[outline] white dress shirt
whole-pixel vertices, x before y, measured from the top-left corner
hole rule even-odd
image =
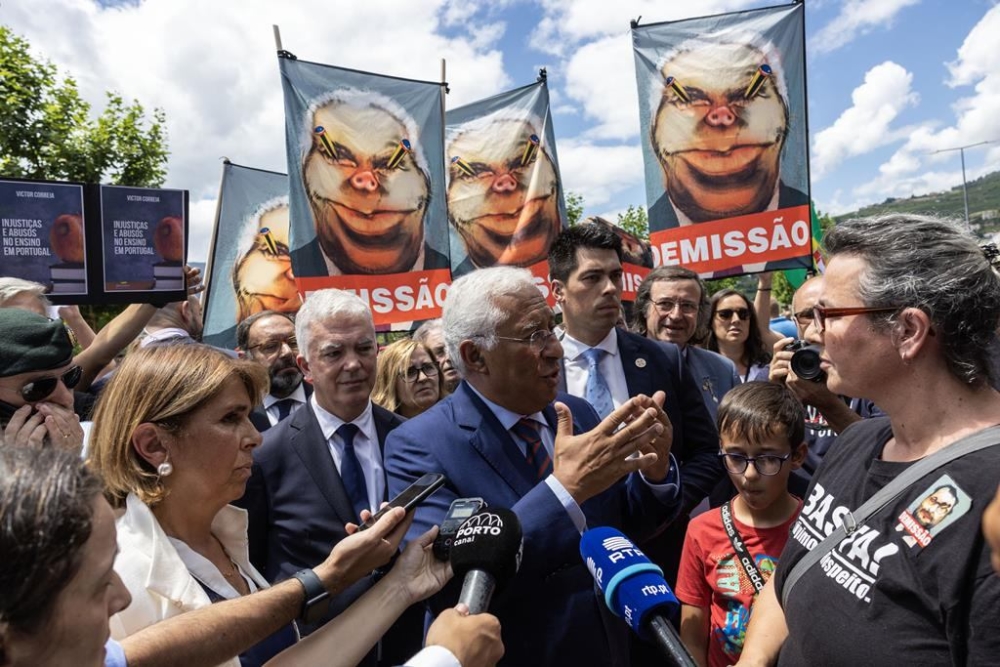
[[[610,391],[615,409],[619,407],[629,400],[630,396],[617,342],[617,331],[613,326],[608,334],[595,348],[605,351],[599,363],[598,368]],[[567,393],[582,398],[586,398],[586,385],[589,374],[588,361],[584,354],[591,347],[578,341],[566,332],[561,341],[564,352],[564,363]]]
[[[263,407],[265,412],[272,427],[276,425],[279,421],[279,410],[277,403],[283,400],[290,399],[296,402],[292,405],[288,416],[290,417],[308,401],[305,391],[304,384],[300,382],[299,386],[288,396],[283,399],[278,398],[269,393],[263,398]]]
[[[368,494],[369,508],[373,513],[377,511],[385,497],[386,489],[386,476],[374,421],[372,405],[370,399],[364,411],[351,422],[360,429],[353,442],[355,452],[363,471]],[[328,444],[336,469],[340,474],[344,451],[344,441],[335,431],[346,422],[319,406],[314,393],[309,400],[312,406],[321,430]]]

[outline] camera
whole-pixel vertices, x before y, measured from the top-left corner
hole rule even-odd
[[[795,340],[783,349],[793,352],[790,364],[791,369],[798,377],[816,382],[824,382],[827,374],[820,368],[820,346],[811,344],[804,340]]]

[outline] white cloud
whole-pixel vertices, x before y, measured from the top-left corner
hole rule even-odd
[[[974,85],[971,95],[961,98],[952,106],[956,119],[950,126],[924,125],[914,130],[906,142],[879,170],[879,176],[856,189],[856,193],[876,198],[888,196],[906,196],[947,189],[961,183],[961,172],[956,152],[949,149],[985,142],[1000,140],[1000,58],[996,46],[996,35],[1000,28],[1000,6],[993,6],[970,32],[959,49],[956,60],[946,64],[951,77],[944,83],[950,87]],[[1000,145],[991,147],[972,148],[966,151],[967,178],[971,180],[986,173],[1000,169]],[[929,165],[940,165],[937,170],[929,170]],[[945,164],[951,169],[941,170]]]
[[[271,24],[280,24],[283,46],[303,59],[405,77],[438,81],[441,57],[448,60],[449,106],[458,106],[499,92],[512,85],[496,42],[504,30],[503,22],[482,23],[451,37],[441,34],[444,18],[460,21],[463,12],[444,0],[416,2],[371,1],[355,5],[309,0],[293,3],[274,3],[263,0],[153,0],[103,9],[91,0],[34,0],[30,3],[4,3],[3,23],[32,43],[35,51],[52,60],[62,72],[76,77],[82,93],[100,111],[106,89],[120,92],[127,100],[138,99],[148,110],[158,106],[166,111],[170,153],[167,186],[191,190],[192,227],[199,229],[212,224],[220,174],[219,156],[227,156],[236,163],[281,171],[286,169],[282,94]],[[203,260],[208,245],[191,243],[192,260]]]
[[[585,118],[595,121],[596,125],[588,132],[588,136],[601,139],[627,139],[639,134],[639,104],[631,44],[627,36],[615,35],[591,42],[577,49],[565,68],[565,91],[568,97],[576,101],[582,110]]]
[[[638,144],[598,145],[590,141],[575,139],[560,140],[558,151],[565,191],[582,195],[588,210],[606,205],[618,195],[643,182],[643,166],[641,149]]]
[[[921,0],[846,0],[837,16],[813,35],[809,42],[809,49],[814,53],[826,53],[836,50],[857,38],[878,28],[884,29],[890,27],[895,16],[906,7],[917,4]]]
[[[815,134],[813,144],[811,165],[814,179],[819,180],[846,158],[867,153],[883,145],[903,138],[898,131],[893,131],[892,123],[907,106],[916,106],[919,96],[911,90],[913,75],[894,62],[887,61],[872,68],[866,73],[863,84],[852,91],[852,105],[841,114],[832,125]]]

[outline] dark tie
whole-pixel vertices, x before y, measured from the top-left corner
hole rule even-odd
[[[288,398],[278,400],[275,404],[278,410],[278,421],[281,421],[288,417],[296,402],[294,399]]]
[[[541,439],[538,422],[528,418],[522,418],[509,430],[527,445],[525,454],[527,462],[536,471],[536,478],[540,480],[552,473],[553,468],[551,459]]]
[[[583,353],[588,363],[588,374],[585,389],[585,399],[591,404],[602,419],[608,416],[614,409],[613,401],[610,390],[599,368],[599,362],[605,351],[598,348],[590,348]]]
[[[363,471],[354,449],[354,439],[359,431],[359,427],[350,423],[346,423],[337,428],[337,434],[342,438],[344,445],[340,474],[346,491],[353,505],[356,515],[360,520],[360,514],[363,509],[370,509],[367,488]]]

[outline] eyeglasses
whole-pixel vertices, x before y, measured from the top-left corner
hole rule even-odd
[[[723,320],[731,320],[734,315],[740,320],[748,320],[750,316],[750,312],[748,308],[742,308],[730,309],[720,309],[716,311],[716,317]]]
[[[408,383],[414,383],[418,380],[421,373],[428,378],[433,378],[437,376],[439,372],[438,366],[432,363],[426,363],[419,366],[411,366],[400,373],[404,381]]]
[[[866,314],[888,313],[897,311],[900,307],[857,307],[827,308],[820,306],[814,306],[813,310],[813,314],[816,330],[820,333],[825,332],[826,319],[842,317],[853,315]]]
[[[800,324],[806,326],[814,320],[813,308],[809,308],[798,312],[793,313],[793,318]]]
[[[541,353],[548,345],[551,341],[557,338],[555,332],[545,329],[539,329],[526,338],[517,338],[500,336],[496,336],[497,339],[528,344],[535,353]]]
[[[26,403],[34,403],[43,400],[54,392],[60,379],[67,389],[73,389],[79,382],[82,375],[82,368],[79,366],[74,366],[60,376],[49,377],[37,379],[22,386],[20,390],[21,396]]]
[[[783,456],[773,455],[763,455],[755,457],[749,457],[741,454],[721,452],[717,453],[728,472],[735,474],[744,474],[751,462],[758,473],[763,476],[772,476],[778,474],[782,467],[784,462],[790,458],[791,452]]]
[[[653,302],[653,305],[662,316],[673,312],[675,308],[679,308],[681,313],[687,315],[693,314],[697,312],[699,308],[698,304],[690,301],[684,300],[661,299],[661,300]]]
[[[280,339],[272,340],[253,346],[246,348],[249,350],[259,350],[264,356],[271,356],[279,352],[284,345],[288,345],[289,349],[294,352],[297,351],[297,340],[293,335],[285,339]]]

